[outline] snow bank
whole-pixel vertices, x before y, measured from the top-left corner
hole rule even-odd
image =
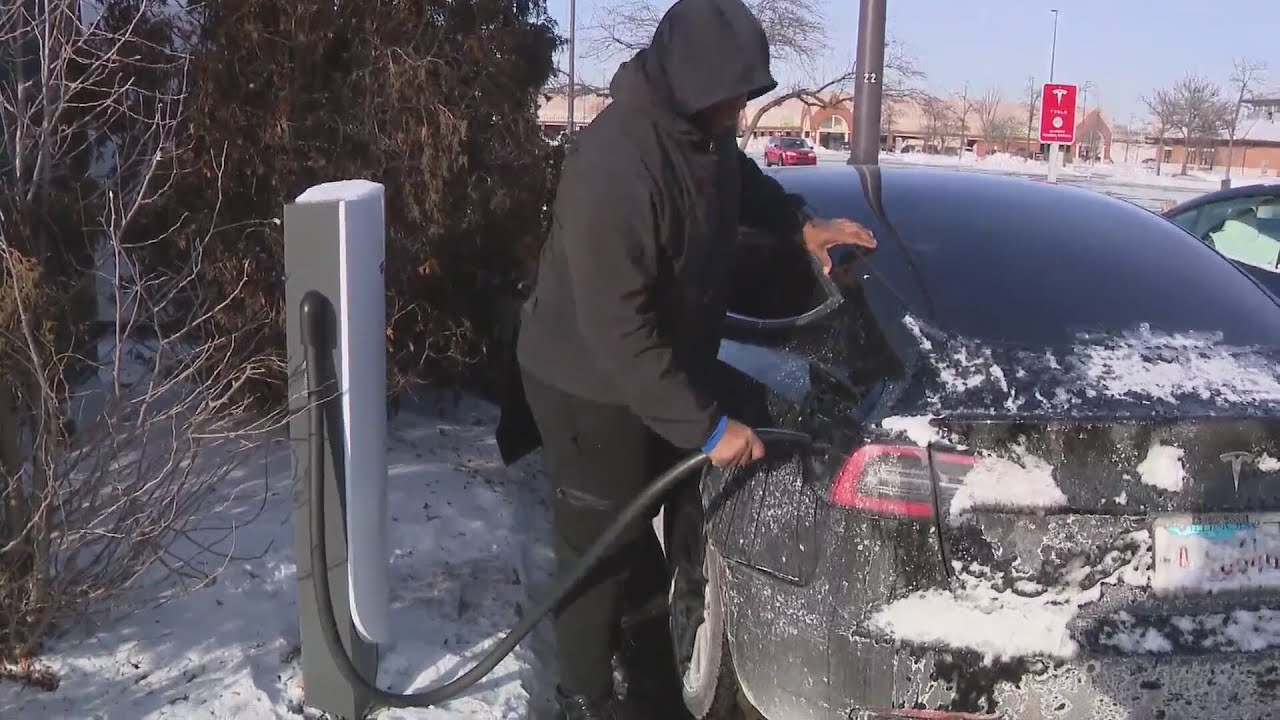
[[[0,683],[0,718],[295,718],[302,716],[292,523],[292,483],[288,439],[277,437],[259,447],[258,461],[241,469],[226,486],[224,501],[197,539],[234,555],[213,583],[189,593],[175,589],[151,608],[100,625],[77,630],[53,643],[42,658],[63,680],[54,693]],[[495,413],[487,406],[467,401],[456,409],[403,414],[388,426],[391,526],[392,623],[397,632],[396,644],[381,649],[379,685],[396,691],[420,690],[459,675],[545,593],[554,568],[544,484],[531,478],[531,469],[503,468],[491,439]],[[382,710],[378,720],[421,718],[526,718],[549,709],[555,673],[551,637],[544,625],[472,692],[435,710]]]

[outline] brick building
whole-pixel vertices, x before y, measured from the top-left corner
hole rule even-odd
[[[813,144],[835,149],[849,143],[852,124],[852,106],[838,94],[833,93],[821,104],[796,98],[788,99],[764,112],[751,136],[758,139],[773,136],[793,136],[807,139]],[[751,102],[740,116],[739,133],[743,132],[762,106],[771,101],[768,97]]]
[[[1274,96],[1247,101],[1240,120],[1234,147],[1229,150],[1225,132],[1222,137],[1192,142],[1190,151],[1182,138],[1164,138],[1164,163],[1179,166],[1190,155],[1189,166],[1200,170],[1224,169],[1228,164],[1235,170],[1242,171],[1246,174],[1275,175],[1280,171],[1280,94]],[[1159,142],[1159,138],[1151,137],[1148,142]]]

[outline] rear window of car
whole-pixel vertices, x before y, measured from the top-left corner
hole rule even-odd
[[[807,143],[803,139],[797,138],[782,138],[779,142],[780,146],[787,149],[802,149],[807,147]]]
[[[1280,346],[1280,307],[1241,270],[1172,223],[1148,211],[1083,190],[1064,190],[1005,178],[981,179],[959,172],[933,173],[903,182],[886,172],[882,202],[895,234],[859,203],[853,215],[871,229],[881,243],[871,262],[876,273],[916,315],[932,319],[940,329],[974,339],[1038,346],[1068,346],[1081,333],[1120,333],[1146,326],[1165,333],[1221,333],[1225,343],[1249,346]]]

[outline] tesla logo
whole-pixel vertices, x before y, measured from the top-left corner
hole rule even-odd
[[[1062,104],[1064,96],[1068,94],[1069,90],[1062,88],[1056,88],[1050,92],[1055,96],[1057,104]]]
[[[1222,453],[1219,458],[1224,462],[1229,463],[1231,467],[1235,489],[1238,492],[1241,473],[1244,463],[1255,460],[1250,453],[1241,451]]]

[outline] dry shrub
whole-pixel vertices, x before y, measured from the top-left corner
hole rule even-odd
[[[188,176],[154,223],[167,225],[180,216],[204,217],[214,211],[233,219],[205,249],[198,282],[207,289],[225,288],[247,276],[243,292],[205,328],[211,336],[262,322],[270,329],[239,350],[243,357],[273,359],[278,370],[256,392],[276,402],[284,393],[283,257],[281,207],[314,183],[364,177],[386,186],[389,374],[393,389],[418,380],[454,382],[467,378],[485,355],[518,281],[525,276],[541,242],[551,153],[536,125],[535,98],[551,73],[557,38],[541,0],[420,1],[366,0],[308,3],[267,0],[210,0],[200,5],[201,31],[192,65],[193,97],[187,114],[193,164],[223,159],[225,192],[218,207],[212,206],[201,175]],[[178,233],[167,247],[157,249],[155,262],[170,263],[190,255],[188,236]]]
[[[180,577],[205,581],[220,552],[216,539],[196,535],[200,520],[213,511],[219,483],[235,467],[258,433],[279,419],[246,414],[236,398],[265,371],[263,365],[243,362],[232,352],[256,329],[250,324],[215,338],[197,332],[240,291],[234,282],[209,293],[195,281],[202,247],[217,229],[212,212],[200,219],[180,217],[164,228],[144,223],[190,171],[183,134],[190,24],[171,4],[142,0],[23,0],[0,6],[0,84],[0,498],[0,675],[20,675],[45,686],[55,684],[29,662],[50,632],[67,627],[94,609],[122,609],[147,598],[153,583]],[[187,262],[157,267],[140,262],[172,232],[189,241]],[[216,171],[205,192],[218,197]]]

